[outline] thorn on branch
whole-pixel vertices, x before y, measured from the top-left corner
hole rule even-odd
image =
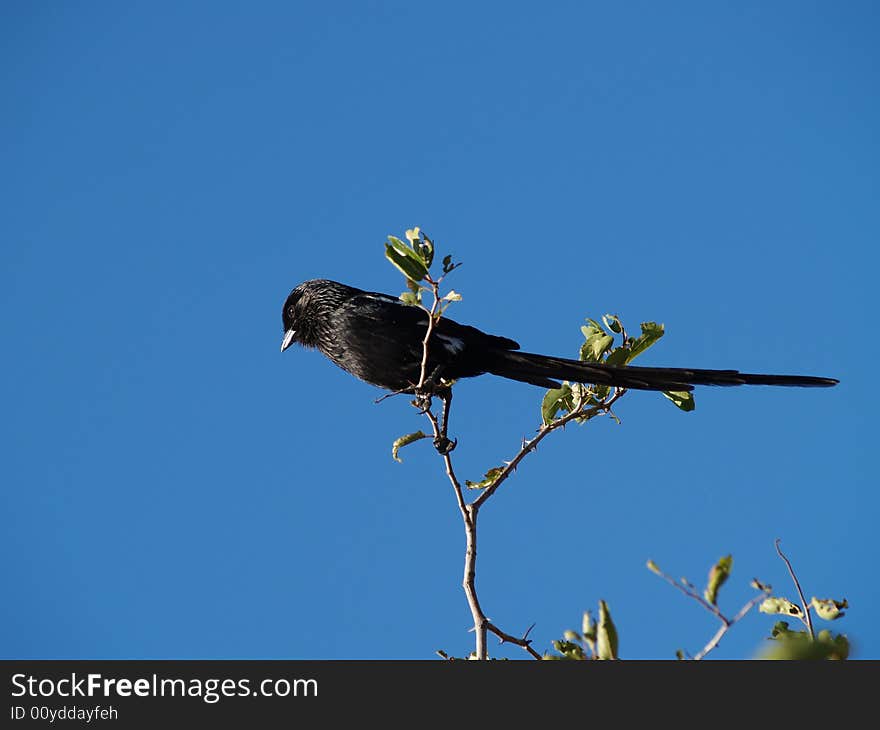
[[[544,659],[531,645],[533,640],[527,638],[532,629],[535,625],[534,623],[530,626],[521,638],[516,637],[506,633],[487,621],[486,624],[486,629],[496,635],[499,639],[499,644],[510,643],[519,646],[529,653],[532,657],[538,660]]]

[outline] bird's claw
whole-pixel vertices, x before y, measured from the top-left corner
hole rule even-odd
[[[433,442],[434,445],[439,454],[445,456],[455,449],[457,445],[457,439],[451,440],[447,438],[444,434],[435,438]]]
[[[421,393],[416,395],[415,399],[412,401],[412,405],[418,409],[419,415],[423,415],[429,412],[432,405],[432,397],[427,394]]]

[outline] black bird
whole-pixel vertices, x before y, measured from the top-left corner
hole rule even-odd
[[[366,291],[328,280],[305,281],[292,290],[284,304],[282,315],[284,335],[281,347],[282,352],[295,342],[315,348],[340,367],[364,381],[395,392],[412,393],[420,378],[428,314],[419,307],[407,305],[395,296]],[[520,352],[518,343],[508,338],[491,335],[443,316],[434,327],[429,344],[426,371],[429,387],[444,400],[443,437],[452,391],[444,382],[487,373],[547,388],[558,388],[561,380],[651,391],[691,391],[695,385],[735,386],[740,385],[763,385],[809,387],[835,386],[839,381],[831,378],[795,375],[750,374],[729,370],[619,366]]]

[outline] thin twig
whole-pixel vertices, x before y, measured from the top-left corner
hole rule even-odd
[[[480,507],[493,495],[498,488],[516,469],[519,463],[550,433],[564,426],[572,420],[610,412],[611,407],[626,391],[622,388],[616,388],[612,397],[587,409],[581,401],[568,415],[541,427],[534,438],[524,442],[521,449],[496,478],[473,502],[467,504],[460,482],[455,473],[450,452],[441,453],[447,476],[454,490],[465,529],[466,545],[463,586],[473,619],[476,636],[475,658],[482,660],[488,659],[487,641],[487,630],[501,638],[502,643],[511,643],[521,647],[536,659],[542,659],[541,655],[531,647],[531,640],[527,638],[528,632],[520,638],[508,634],[489,622],[479,602],[475,584],[477,549],[477,519]],[[430,284],[433,297],[432,308],[423,307],[429,316],[426,334],[422,343],[423,350],[419,381],[414,390],[417,396],[424,387],[426,380],[430,338],[443,311],[437,312],[440,305],[439,285],[444,276],[435,281],[429,275],[425,280]],[[436,443],[442,437],[439,421],[431,410],[430,393],[423,411],[431,423]]]
[[[428,344],[434,328],[435,322],[435,318],[440,301],[439,296],[439,282],[427,277],[427,282],[432,285],[433,302],[430,310],[426,310],[429,314],[429,319],[426,334],[422,343],[423,349],[423,355],[420,370],[420,377],[418,383],[415,387],[417,393],[424,387],[426,378],[428,355]]]
[[[514,471],[527,454],[534,450],[545,437],[557,429],[562,428],[571,421],[581,417],[591,417],[604,412],[609,412],[612,405],[627,391],[622,388],[618,388],[610,399],[599,404],[588,408],[579,407],[563,417],[541,427],[535,437],[525,442],[519,452],[506,465],[496,478],[472,503],[477,510],[491,497],[500,486]]]
[[[692,657],[695,660],[701,660],[710,652],[715,649],[728,630],[737,623],[758,603],[766,597],[767,592],[763,592],[748,601],[732,619],[723,618],[722,624],[716,633],[704,647]]]
[[[477,550],[477,513],[470,505],[466,505],[463,515],[466,535],[466,552],[463,581],[463,586],[474,621],[475,641],[475,648],[477,659],[482,660],[488,659],[487,638],[487,633],[488,620],[480,605],[476,590],[475,582]]]
[[[445,463],[447,477],[450,481],[454,489],[460,510],[464,515],[467,505],[463,495],[463,491],[459,481],[455,473],[451,458],[451,452],[442,455]],[[440,431],[438,419],[429,408],[424,412],[431,422],[435,438],[440,435]]]
[[[543,660],[542,655],[535,650],[531,645],[531,640],[527,638],[528,632],[521,638],[510,635],[500,629],[490,622],[488,622],[485,627],[492,633],[499,637],[501,643],[511,643],[521,647],[529,653],[534,658],[538,660]]]
[[[465,528],[466,546],[463,586],[472,615],[476,637],[475,642],[476,659],[484,660],[488,658],[487,643],[487,627],[488,621],[480,605],[475,586],[477,547],[477,532],[476,527],[477,511],[473,506],[466,503],[460,483],[455,473],[450,453],[442,454],[448,479],[452,485]],[[442,279],[435,281],[428,276],[427,281],[432,286],[433,302],[429,311],[429,319],[426,334],[422,343],[423,351],[419,382],[414,389],[417,395],[424,386],[426,377],[430,338],[433,331],[440,301],[439,292],[439,284]],[[435,440],[442,438],[438,420],[431,410],[429,400],[427,406],[422,410],[431,422]]]
[[[811,639],[815,639],[810,612],[810,608],[806,601],[805,597],[802,591],[799,581],[789,560],[782,551],[780,547],[781,538],[776,538],[775,543],[776,550],[781,559],[785,562],[791,577],[794,583],[800,599],[804,616],[802,619],[806,626]]]
[[[447,476],[454,490],[465,528],[466,538],[466,552],[463,582],[463,586],[472,615],[476,637],[476,658],[481,659],[488,659],[488,652],[486,642],[486,632],[491,631],[504,642],[511,643],[521,647],[536,659],[542,659],[541,655],[531,647],[531,640],[527,638],[528,632],[523,637],[518,638],[504,632],[489,622],[481,606],[477,595],[475,583],[477,548],[477,522],[478,508],[473,504],[466,503],[460,482],[456,476],[450,452],[442,455],[445,464]],[[440,435],[439,420],[429,408],[425,413],[431,423],[435,438]]]
[[[451,453],[442,454],[448,479],[453,487],[465,528],[466,546],[463,586],[473,619],[476,636],[476,659],[488,659],[488,652],[486,642],[487,631],[491,631],[504,642],[511,643],[524,648],[534,659],[542,659],[541,655],[531,647],[531,641],[526,636],[518,638],[504,632],[489,622],[479,602],[475,584],[477,549],[477,518],[480,508],[495,492],[502,482],[506,480],[526,455],[535,449],[538,443],[550,433],[579,417],[588,417],[609,411],[614,402],[624,394],[625,389],[617,389],[612,397],[607,401],[589,408],[578,407],[564,417],[542,427],[534,438],[526,442],[514,458],[484,492],[471,503],[466,503],[460,481],[455,474]],[[435,439],[441,437],[438,419],[428,406],[424,412],[431,423]],[[423,343],[424,352],[423,365],[427,360],[428,338]]]
[[[765,588],[759,594],[748,601],[733,618],[727,618],[716,605],[712,604],[696,591],[690,583],[683,583],[675,580],[652,563],[651,570],[660,577],[687,596],[693,599],[711,613],[720,621],[721,625],[717,631],[705,646],[691,658],[695,660],[701,660],[710,652],[716,648],[728,630],[745,617],[752,608],[769,594],[769,589]]]
[[[699,603],[703,607],[714,615],[724,624],[728,623],[728,619],[723,615],[718,607],[710,603],[702,596],[693,589],[690,584],[685,585],[680,582],[675,580],[654,565],[652,571],[671,585]]]
[[[770,589],[767,587],[745,604],[735,616],[730,620],[730,624],[733,625],[739,621],[758,603],[770,594]]]
[[[474,623],[474,630],[476,634],[475,651],[477,659],[488,659],[486,636],[488,620],[480,605],[475,586],[477,547],[477,509],[465,501],[461,485],[455,473],[450,453],[442,454],[448,479],[453,487],[464,525],[466,538],[466,550],[463,581],[463,586]],[[440,438],[440,429],[438,419],[429,408],[424,411],[431,423],[435,438]]]

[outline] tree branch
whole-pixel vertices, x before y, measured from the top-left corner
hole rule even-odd
[[[485,488],[478,498],[474,500],[473,504],[477,510],[489,499],[506,479],[515,471],[519,464],[547,435],[580,417],[591,417],[603,413],[609,412],[612,405],[625,394],[626,390],[619,387],[611,398],[597,405],[586,408],[581,405],[565,416],[540,427],[536,436],[526,442],[520,450],[489,486]]]
[[[515,470],[518,465],[547,435],[580,417],[589,417],[609,412],[612,405],[625,393],[625,389],[616,389],[611,397],[599,404],[586,408],[581,405],[565,416],[541,427],[534,438],[526,442],[493,482],[472,503],[467,503],[459,480],[455,472],[450,452],[441,455],[444,461],[446,474],[453,488],[465,528],[466,546],[463,586],[474,623],[476,659],[488,659],[486,640],[488,630],[499,637],[503,643],[511,643],[521,647],[536,659],[542,659],[541,655],[531,647],[531,641],[525,637],[518,638],[506,633],[489,622],[480,604],[475,585],[477,548],[477,519],[479,510],[498,488]],[[428,404],[423,410],[431,424],[435,440],[441,436],[439,421]],[[427,359],[428,337],[423,344],[423,375]],[[438,299],[435,292],[435,304]]]
[[[465,501],[461,485],[455,473],[450,452],[441,455],[444,461],[447,476],[454,490],[465,529],[466,545],[463,586],[474,623],[474,630],[476,634],[476,659],[487,659],[486,633],[488,621],[480,605],[475,586],[477,547],[477,510]],[[440,438],[440,429],[438,420],[429,407],[424,410],[431,423],[435,438]]]
[[[733,618],[729,619],[722,613],[718,607],[708,601],[688,584],[681,583],[662,571],[657,565],[650,561],[649,566],[650,570],[690,598],[696,601],[720,621],[721,625],[717,631],[705,646],[693,656],[693,660],[701,660],[709,653],[716,648],[728,630],[745,617],[748,612],[759,602],[763,600],[769,593],[769,588],[763,588],[760,593],[748,601]],[[761,584],[755,583],[756,586]]]
[[[694,590],[687,586],[677,581],[654,565],[650,570],[690,598],[696,601],[708,611],[714,615],[723,623],[728,623],[728,621],[717,606],[710,603],[702,596]]]
[[[704,647],[697,654],[693,656],[693,660],[701,660],[710,652],[716,648],[727,631],[744,617],[754,606],[765,598],[767,593],[763,592],[748,601],[732,619],[727,619],[721,615],[722,624],[716,633]]]
[[[531,656],[537,660],[543,660],[543,656],[531,647],[531,640],[527,638],[528,634],[532,627],[525,632],[524,636],[520,638],[507,634],[490,622],[485,626],[489,631],[499,637],[501,643],[511,643],[521,647],[527,651]]]
[[[541,427],[535,437],[524,443],[521,449],[484,491],[470,503],[465,500],[460,481],[456,476],[450,452],[440,453],[444,461],[446,474],[453,488],[465,530],[466,546],[463,586],[472,616],[476,638],[475,657],[484,660],[488,658],[487,641],[487,630],[500,638],[502,643],[511,643],[521,647],[536,659],[542,659],[541,655],[531,647],[531,640],[527,638],[528,632],[521,639],[508,634],[489,622],[479,602],[475,584],[477,549],[477,519],[479,510],[516,469],[519,464],[546,436],[578,418],[588,418],[610,412],[611,406],[627,391],[616,387],[611,397],[586,409],[582,402],[567,415]],[[436,444],[445,434],[441,433],[439,421],[431,409],[431,393],[423,392],[426,384],[430,339],[437,322],[442,315],[439,287],[443,277],[435,280],[428,275],[424,280],[430,285],[433,299],[430,309],[422,305],[429,317],[425,336],[422,343],[422,356],[419,381],[413,388],[417,399],[413,405],[420,405],[431,423]]]
[[[429,276],[425,279],[432,286],[433,302],[430,310],[423,307],[429,314],[429,319],[425,336],[422,343],[423,349],[423,355],[420,370],[420,377],[418,383],[415,387],[416,394],[425,386],[427,364],[429,351],[429,341],[435,325],[435,319],[440,302],[439,291],[439,287],[440,281],[435,281]]]

